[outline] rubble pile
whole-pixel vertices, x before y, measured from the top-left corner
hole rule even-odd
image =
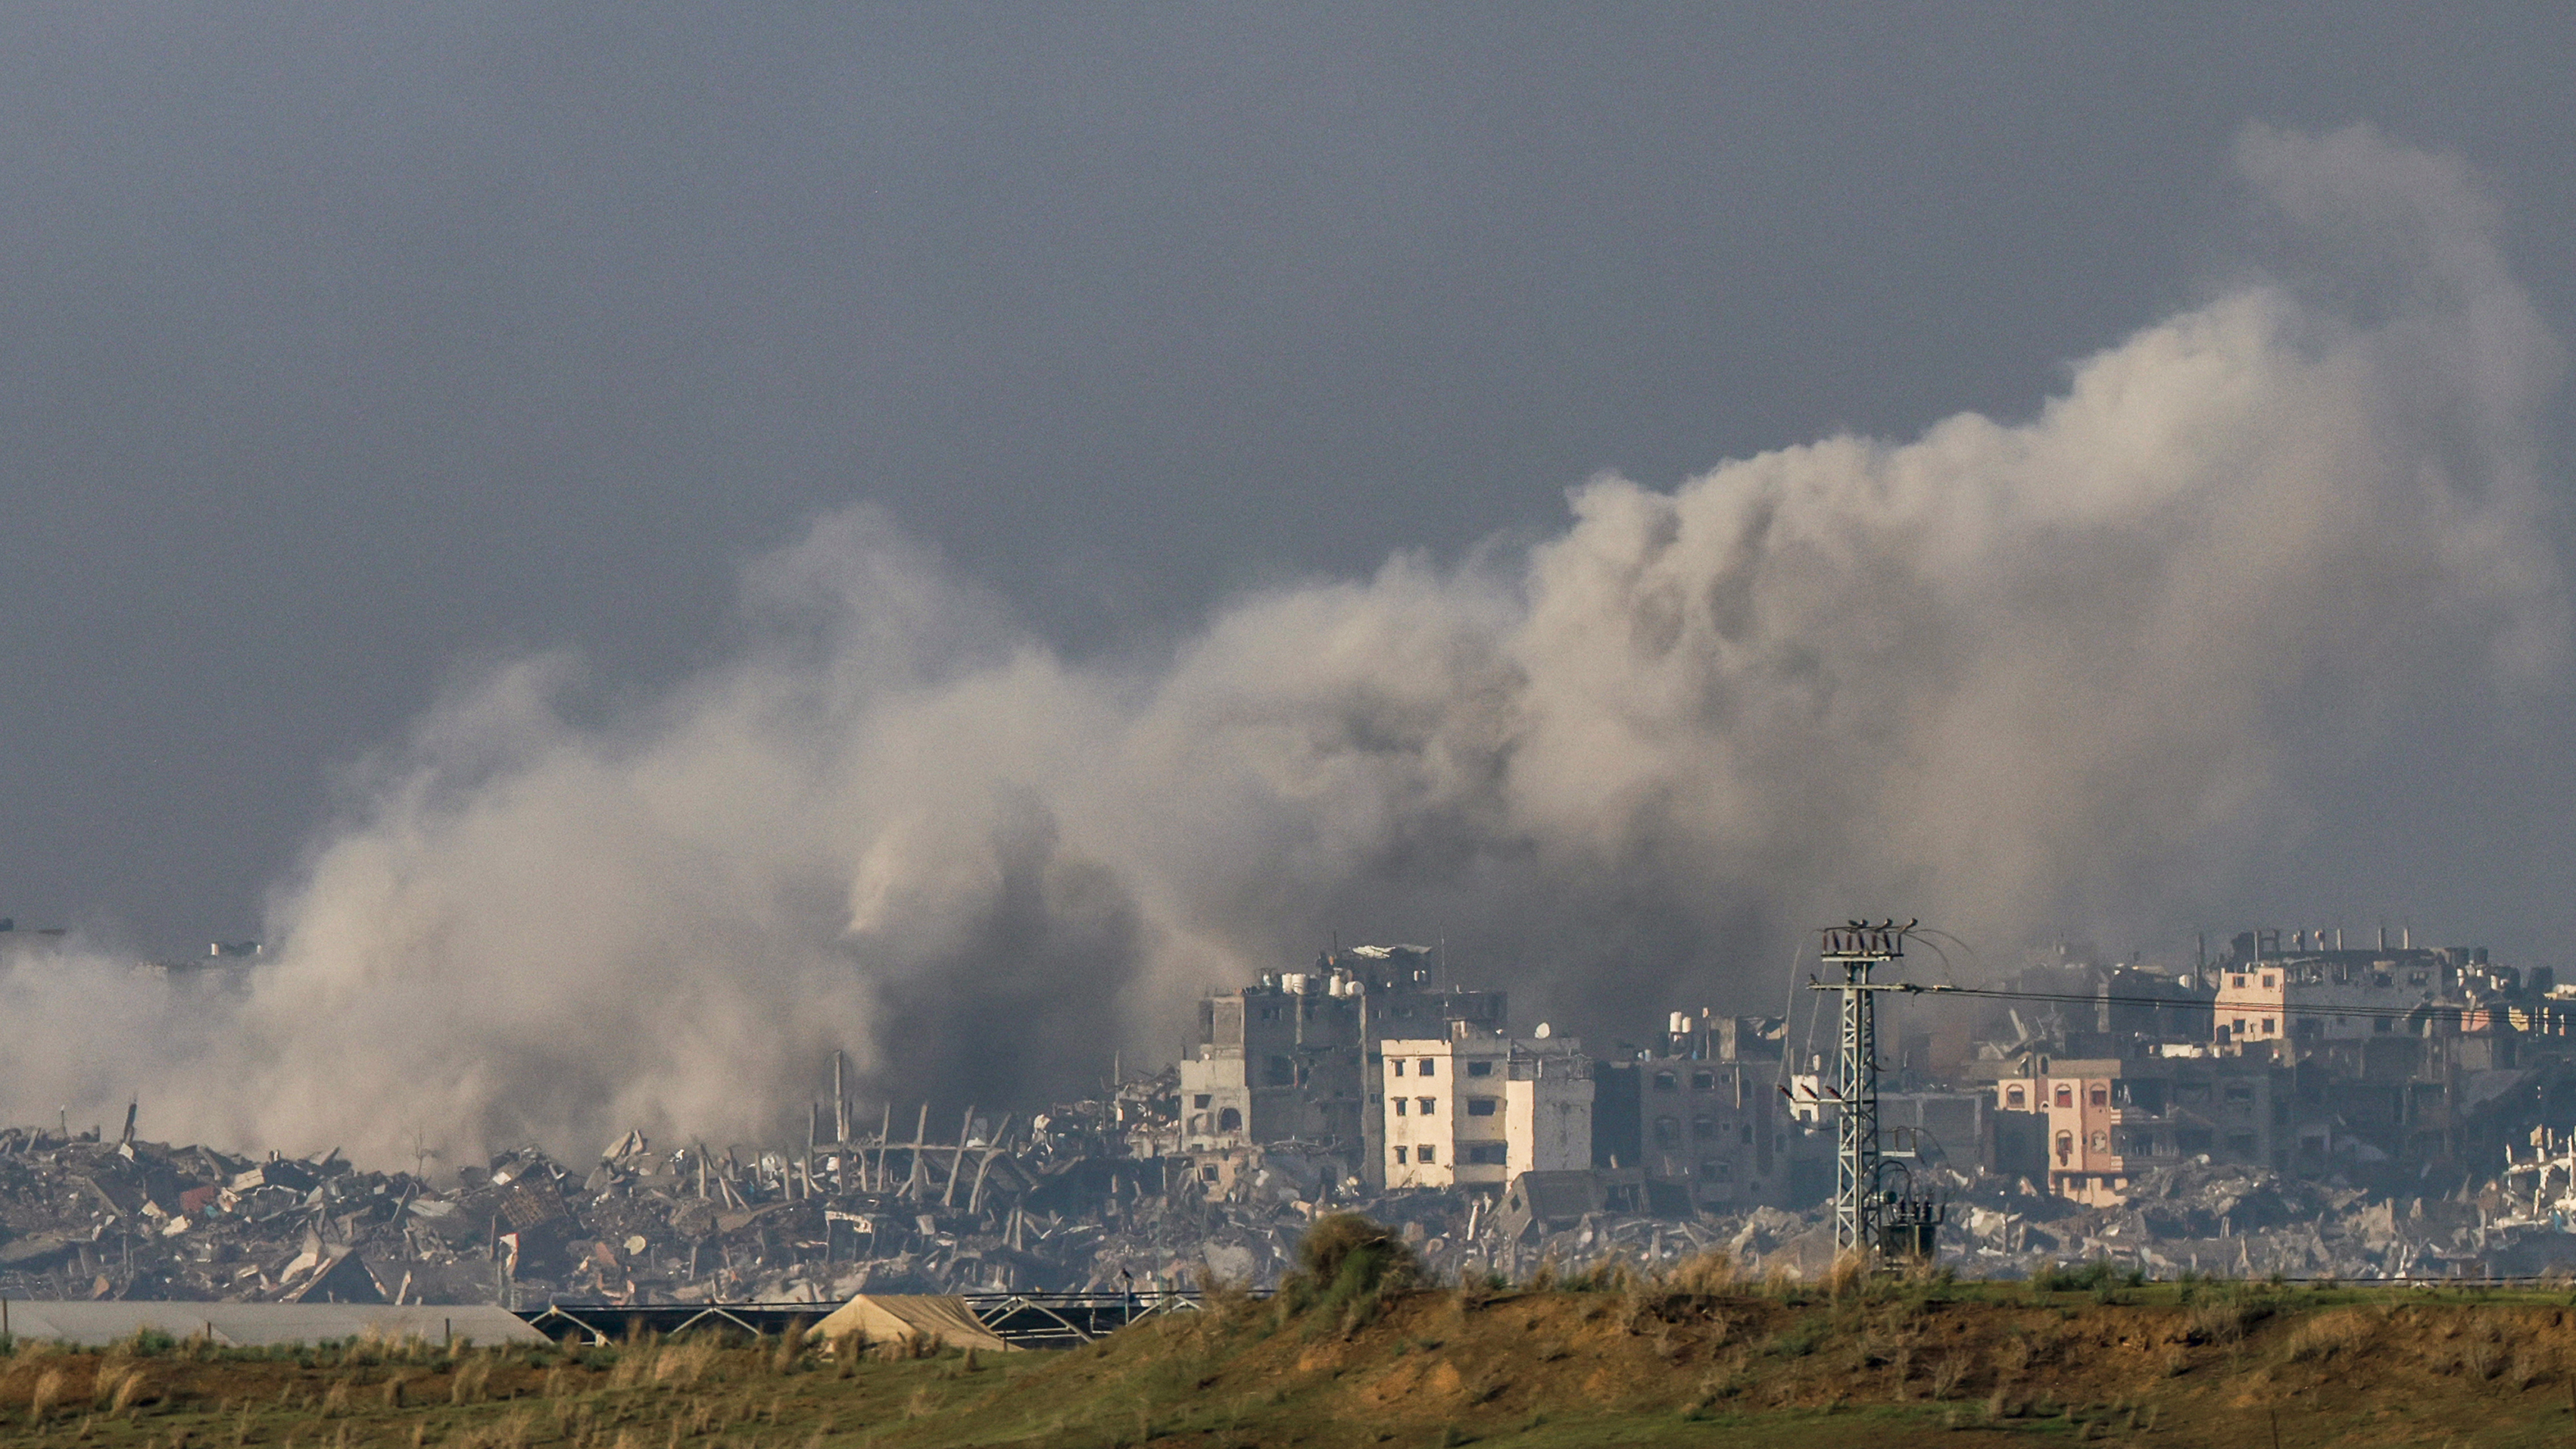
[[[2195,1273],[2218,1276],[2346,1279],[2529,1277],[2576,1272],[2576,1213],[2512,1216],[2516,1203],[2499,1182],[2466,1185],[2450,1194],[2380,1196],[2265,1169],[2195,1164],[2142,1175],[2121,1207],[2094,1208],[2038,1191],[2025,1179],[1982,1172],[1938,1172],[1948,1211],[1939,1260],[1967,1278],[2019,1279],[2045,1268],[2104,1260],[2160,1279]],[[1651,1268],[1722,1250],[1746,1276],[1817,1277],[1833,1260],[1831,1213],[1826,1204],[1795,1212],[1764,1206],[1735,1216],[1701,1213],[1678,1219],[1591,1212],[1554,1230],[1514,1224],[1438,1193],[1377,1198],[1363,1209],[1401,1228],[1439,1278],[1459,1280],[1496,1272],[1517,1281],[1546,1263],[1571,1273],[1611,1260]]]
[[[1986,1176],[1954,1193],[1945,1252],[1966,1274],[1985,1277],[2021,1276],[2040,1264],[2109,1260],[2161,1278],[2193,1273],[2228,1276],[2350,1279],[2528,1277],[2576,1269],[2576,1237],[2549,1220],[2515,1220],[2499,1183],[2467,1184],[2450,1193],[2377,1195],[2352,1187],[2256,1168],[2194,1164],[2142,1172],[2118,1207],[2090,1208]]]
[[[876,1139],[800,1152],[655,1146],[631,1133],[585,1172],[526,1148],[462,1170],[444,1187],[412,1173],[362,1172],[340,1157],[247,1159],[200,1147],[16,1129],[0,1132],[0,1295],[41,1298],[392,1302],[832,1302],[865,1290],[930,1292],[1183,1287],[1213,1271],[1231,1281],[1275,1285],[1330,1183],[1308,1166],[1254,1164],[1212,1196],[1186,1160],[1119,1156],[1127,1131],[1116,1102],[1080,1104],[994,1142],[968,1130],[956,1144]]]
[[[0,1294],[25,1297],[109,1297],[352,1301],[392,1295],[353,1281],[358,1252],[414,1272],[407,1293],[426,1302],[433,1282],[493,1281],[478,1225],[463,1245],[436,1231],[437,1219],[411,1210],[437,1197],[410,1174],[358,1173],[334,1151],[318,1159],[246,1159],[199,1147],[174,1147],[127,1138],[110,1144],[94,1132],[71,1138],[24,1128],[0,1132]]]
[[[1621,1212],[1580,1200],[1420,1190],[1369,1193],[1328,1153],[1296,1143],[1185,1155],[1167,1151],[1170,1082],[1151,1078],[1014,1126],[968,1116],[948,1143],[931,1142],[925,1110],[906,1135],[888,1120],[867,1136],[793,1151],[654,1144],[632,1132],[584,1170],[526,1148],[457,1170],[445,1184],[414,1173],[361,1171],[339,1156],[249,1158],[96,1133],[0,1130],[0,1296],[458,1303],[836,1302],[861,1292],[1150,1291],[1218,1280],[1270,1288],[1290,1271],[1298,1238],[1322,1213],[1360,1210],[1398,1229],[1438,1280],[1525,1279],[1548,1264],[1565,1273],[1614,1260],[1651,1268],[1722,1251],[1748,1275],[1820,1273],[1833,1257],[1827,1209]],[[2576,1266],[2576,1158],[2520,1163],[2505,1176],[2444,1191],[2387,1195],[2253,1167],[2191,1163],[2141,1172],[2115,1207],[2088,1207],[2006,1174],[1935,1167],[1925,1179],[1948,1204],[1941,1257],[1968,1277],[2015,1278],[2047,1265],[2107,1260],[2148,1273],[2347,1278],[2524,1276]],[[2520,1184],[2543,1169],[2570,1180],[2567,1202]]]

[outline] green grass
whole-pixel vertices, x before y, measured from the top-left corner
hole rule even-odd
[[[581,1349],[467,1349],[357,1342],[250,1351],[148,1336],[101,1354],[19,1342],[0,1355],[0,1443],[111,1449],[672,1449],[747,1449],[1174,1446],[1759,1445],[1798,1449],[2075,1442],[2269,1446],[2276,1411],[2283,1445],[2567,1445],[2576,1433],[2576,1308],[2566,1290],[2527,1285],[2428,1289],[2203,1281],[2133,1284],[2084,1274],[2042,1285],[1880,1279],[1842,1297],[1781,1284],[1681,1291],[1630,1275],[1548,1291],[1426,1291],[1344,1277],[1338,1262],[1310,1292],[1268,1302],[1223,1297],[1214,1311],[1150,1322],[1090,1348],[1060,1353],[831,1359],[803,1343],[690,1340]]]

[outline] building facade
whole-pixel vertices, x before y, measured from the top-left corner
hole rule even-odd
[[[1438,982],[1435,952],[1416,946],[1359,946],[1326,954],[1307,972],[1266,974],[1257,985],[1207,996],[1200,1004],[1200,1044],[1179,1066],[1180,1142],[1186,1153],[1221,1152],[1252,1145],[1309,1144],[1337,1152],[1371,1185],[1380,1185],[1383,1100],[1373,1081],[1379,1069],[1374,1042],[1383,1037],[1444,1035],[1457,1024],[1488,1032],[1507,1026],[1508,998],[1504,992],[1458,990]]]
[[[1572,1038],[1521,1039],[1476,1033],[1462,1026],[1447,1038],[1390,1039],[1379,1043],[1384,1185],[1390,1188],[1501,1187],[1522,1173],[1588,1169],[1592,1164],[1593,1064]]]
[[[2092,1206],[2111,1206],[2123,1202],[2136,1172],[2193,1159],[2278,1167],[2276,1071],[2267,1059],[2203,1052],[2198,1055],[2039,1060],[2032,1076],[1999,1079],[1994,1087],[1997,1112],[2033,1114],[2042,1119],[2048,1191]]]
[[[2492,963],[2485,947],[2389,948],[2349,949],[2327,945],[2327,932],[2294,932],[2264,931],[2239,934],[2234,957],[2218,967],[2212,1041],[2224,1045],[2286,1044],[2293,1054],[2326,1043],[2395,1035],[2425,1035],[2445,1024],[2479,1029],[2482,1015],[2493,1009],[2510,1020],[2510,1009],[2492,1005],[2525,996],[2519,971]]]
[[[1784,1203],[1791,1198],[1789,1134],[1794,1126],[1776,1089],[1777,1062],[1651,1056],[1598,1066],[1594,1166],[1606,1169],[1642,1168],[1651,1184],[1679,1188],[1692,1206],[1715,1211],[1740,1211],[1755,1205]]]

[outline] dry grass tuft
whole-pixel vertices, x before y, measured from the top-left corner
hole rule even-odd
[[[2338,1356],[2351,1357],[2358,1353],[2371,1337],[2370,1318],[2358,1309],[2346,1308],[2315,1315],[2298,1324],[2289,1337],[2286,1352],[2292,1362],[2329,1361]]]
[[[1202,1260],[1195,1266],[1194,1277],[1203,1295],[1202,1312],[1216,1325],[1229,1328],[1252,1321],[1262,1313],[1264,1301],[1252,1295],[1247,1284],[1224,1279]]]
[[[1711,1250],[1684,1260],[1672,1269],[1665,1281],[1670,1291],[1698,1295],[1713,1295],[1730,1291],[1736,1284],[1740,1275],[1740,1266],[1731,1251]]]
[[[615,1390],[631,1389],[649,1377],[659,1350],[655,1345],[631,1344],[621,1350],[610,1376],[609,1387]]]
[[[152,1395],[151,1381],[143,1365],[136,1364],[128,1367],[118,1376],[104,1406],[111,1417],[123,1416],[137,1404],[148,1400]]]
[[[1596,1262],[1568,1282],[1568,1286],[1579,1291],[1589,1290],[1619,1295],[1632,1295],[1642,1290],[1646,1280],[1627,1259],[1614,1257]]]
[[[699,1338],[680,1343],[669,1345],[661,1349],[651,1367],[651,1378],[654,1383],[694,1387],[718,1361],[720,1350],[714,1343]]]
[[[68,1376],[62,1369],[49,1367],[38,1377],[31,1394],[30,1405],[30,1423],[42,1423],[51,1411],[68,1397]]]
[[[2187,1323],[2187,1341],[2231,1345],[2242,1343],[2252,1327],[2269,1315],[2269,1306],[2236,1301],[2212,1300],[2196,1305]]]
[[[476,1355],[459,1368],[451,1385],[450,1404],[459,1405],[481,1402],[487,1395],[492,1362],[487,1356]]]
[[[770,1365],[771,1372],[782,1375],[792,1371],[800,1363],[806,1352],[808,1345],[806,1326],[800,1321],[791,1324],[782,1335]]]
[[[430,1346],[419,1334],[389,1329],[381,1324],[369,1324],[360,1336],[356,1348],[362,1361],[389,1362],[416,1362],[427,1354]]]
[[[1848,1250],[1837,1256],[1827,1272],[1823,1283],[1830,1296],[1839,1300],[1856,1291],[1866,1280],[1870,1267],[1868,1256],[1860,1251]]]

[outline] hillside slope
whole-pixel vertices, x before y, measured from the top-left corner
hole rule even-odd
[[[2043,1292],[2019,1286],[1882,1283],[1847,1291],[1610,1285],[1492,1292],[1375,1290],[1292,1305],[1224,1297],[1208,1312],[1153,1319],[1080,1351],[975,1356],[915,1342],[832,1356],[811,1341],[654,1341],[582,1350],[353,1343],[281,1352],[221,1350],[203,1342],[137,1341],[100,1354],[20,1341],[0,1356],[0,1441],[107,1449],[406,1446],[410,1449],[946,1449],[1000,1445],[1238,1449],[1242,1446],[1788,1446],[1980,1445],[2072,1438],[2174,1446],[2564,1445],[2576,1440],[2576,1325],[2566,1293],[2264,1288],[2210,1283]]]
[[[1883,1445],[1937,1432],[1946,1443],[2021,1442],[2034,1432],[2185,1445],[2351,1444],[2565,1444],[2576,1438],[2576,1335],[2566,1298],[2199,1287],[2049,1294],[1923,1287],[1849,1296],[1620,1290],[1475,1294],[1432,1290],[1393,1297],[1369,1323],[1240,1303],[1196,1320],[1169,1320],[1012,1374],[988,1393],[885,1435],[886,1444],[1502,1444]]]

